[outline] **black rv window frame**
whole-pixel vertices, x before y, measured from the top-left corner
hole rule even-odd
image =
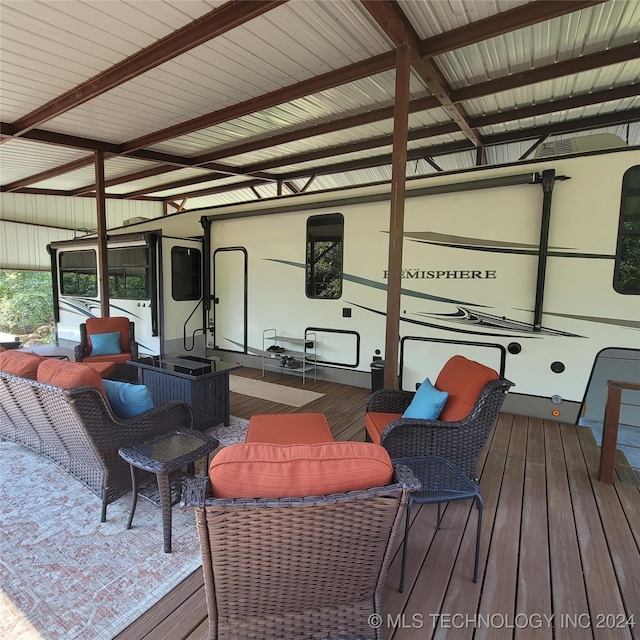
[[[148,246],[140,246],[109,248],[107,252],[109,291],[109,299],[144,300],[150,300],[150,255]]]
[[[90,297],[95,298],[98,294],[97,259],[95,250],[79,250],[77,251],[64,251],[59,253],[59,277],[60,295],[65,296]]]
[[[628,295],[640,295],[640,165],[635,165],[627,170],[623,177],[620,214],[613,283],[613,287],[618,293]]]
[[[307,219],[306,240],[306,267],[305,290],[306,296],[311,299],[329,299],[333,300],[341,298],[343,285],[344,222],[344,216],[338,213],[311,216]]]
[[[173,246],[171,249],[171,281],[172,297],[174,301],[181,301],[200,300],[202,296],[202,254],[201,250],[193,247]]]

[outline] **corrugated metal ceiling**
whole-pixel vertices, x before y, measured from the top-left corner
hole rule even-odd
[[[390,179],[390,167],[375,158],[391,152],[395,79],[393,50],[399,34],[413,45],[414,64],[422,57],[440,80],[422,79],[419,63],[412,69],[410,95],[424,106],[409,113],[410,149],[425,152],[407,164],[408,177],[473,166],[478,158],[473,145],[483,144],[486,163],[505,163],[522,157],[537,137],[582,131],[585,123],[623,132],[630,144],[640,144],[640,65],[639,61],[640,5],[636,0],[595,1],[455,0],[439,2],[343,0],[257,0],[241,2],[186,0],[71,0],[55,3],[37,0],[0,0],[0,102],[3,142],[0,146],[0,176],[3,192],[85,194],[94,188],[93,151],[104,151],[107,195],[177,201],[188,195],[186,209],[288,193],[275,183],[283,179],[300,189],[319,190]],[[477,136],[473,142],[451,119],[452,108]],[[261,176],[243,175],[269,161]],[[453,105],[443,107],[435,95],[446,95]],[[491,137],[498,135],[511,134],[497,147]]]

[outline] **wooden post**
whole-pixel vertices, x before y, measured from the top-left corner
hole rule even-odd
[[[391,192],[390,216],[389,251],[387,291],[384,387],[388,389],[398,389],[398,380],[399,329],[404,220],[404,207],[407,151],[409,90],[411,59],[411,47],[407,44],[401,44],[396,51],[396,72]]]
[[[612,484],[614,476],[621,399],[622,389],[640,390],[640,384],[630,382],[607,380],[608,391],[605,409],[601,447],[601,452],[599,474],[600,481],[604,483]]]
[[[99,292],[101,303],[101,316],[106,318],[110,316],[109,307],[108,266],[107,245],[106,208],[104,166],[104,152],[96,151],[95,156],[96,192],[97,219],[98,261],[98,276]]]

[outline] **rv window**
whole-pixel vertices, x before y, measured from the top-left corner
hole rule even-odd
[[[136,247],[109,249],[107,253],[108,257],[109,292],[110,298],[118,299],[143,300],[150,298],[149,277],[149,250],[143,246]]]
[[[629,168],[623,178],[621,212],[620,216],[618,240],[614,278],[614,289],[620,293],[627,294],[640,294],[640,165]]]
[[[60,252],[60,289],[62,295],[77,296],[86,296],[93,297],[97,296],[97,263],[95,250],[85,250],[87,251]]]
[[[199,300],[201,296],[201,254],[200,250],[192,248],[173,246],[171,252],[172,296],[175,301]]]
[[[343,249],[344,219],[342,214],[319,215],[310,217],[307,222],[306,282],[306,294],[308,298],[339,299],[342,293],[343,265]]]

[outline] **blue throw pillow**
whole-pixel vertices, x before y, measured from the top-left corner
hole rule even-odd
[[[122,382],[108,380],[104,379],[103,382],[108,401],[115,415],[122,419],[131,418],[152,409],[154,406],[149,389],[144,385],[140,385]]]
[[[112,333],[91,334],[90,338],[92,346],[91,354],[92,356],[103,355],[112,355],[121,353],[120,344],[120,332],[110,332]]]
[[[404,418],[427,419],[435,420],[439,417],[444,407],[448,397],[448,392],[439,391],[433,386],[428,378],[419,386],[411,403],[402,416]]]

